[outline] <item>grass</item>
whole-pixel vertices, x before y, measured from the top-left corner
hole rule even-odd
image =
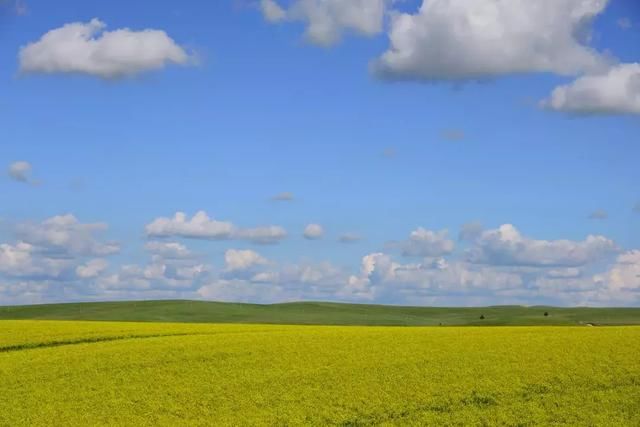
[[[588,323],[598,325],[640,325],[640,308],[570,308],[505,306],[474,308],[451,308],[411,307],[311,302],[266,305],[174,300],[170,301],[143,301],[80,303],[0,307],[0,319],[94,320],[109,321],[223,323],[337,325],[394,325],[417,326],[443,325],[448,326],[477,325],[579,325]],[[550,316],[544,317],[546,311]]]
[[[640,327],[445,327],[369,327],[56,321],[0,320],[0,426],[45,425],[403,425],[640,425]]]

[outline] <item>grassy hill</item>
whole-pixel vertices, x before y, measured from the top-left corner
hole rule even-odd
[[[583,324],[606,325],[623,325],[640,324],[640,308],[573,308],[506,306],[463,308],[415,307],[313,302],[301,302],[266,305],[178,300],[142,301],[75,303],[0,307],[0,319],[30,319],[75,320],[168,322],[285,324],[364,325],[403,325],[407,326],[428,325],[577,325]]]

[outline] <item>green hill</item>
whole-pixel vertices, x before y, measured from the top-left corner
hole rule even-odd
[[[0,319],[28,319],[175,322],[224,323],[356,325],[531,325],[623,325],[640,324],[640,308],[574,308],[506,306],[463,308],[419,307],[372,305],[317,302],[301,302],[266,305],[178,300],[140,301],[73,303],[0,307]]]

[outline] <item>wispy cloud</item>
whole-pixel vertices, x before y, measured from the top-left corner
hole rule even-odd
[[[281,202],[293,201],[295,198],[294,194],[290,192],[281,192],[271,197],[270,200],[274,201]]]
[[[608,218],[608,214],[605,210],[599,209],[590,214],[588,218],[590,219],[599,220],[604,220]]]

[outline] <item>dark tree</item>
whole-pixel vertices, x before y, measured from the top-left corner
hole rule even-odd
[[[549,314],[550,313],[546,312],[544,314],[545,317],[549,316]]]
[[[484,320],[485,318],[484,314],[483,316],[482,314],[480,317],[481,320]]]

